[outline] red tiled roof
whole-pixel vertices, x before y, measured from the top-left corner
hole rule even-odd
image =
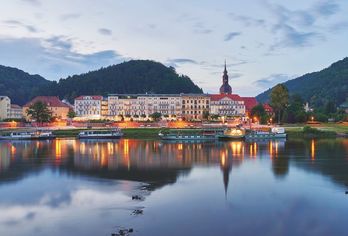
[[[86,96],[80,96],[74,99],[77,100],[83,100],[87,97],[90,97],[94,100],[103,100],[103,97],[101,96],[97,96],[93,95],[89,96],[88,95]]]
[[[239,101],[243,101],[243,100],[239,95],[235,94],[210,94],[209,96],[211,99],[211,101],[218,101],[226,97],[232,99],[230,100]]]
[[[22,107],[20,107],[20,106],[15,104],[11,104],[11,109],[22,109]]]
[[[264,109],[269,112],[273,112],[273,108],[267,103],[266,103],[264,104],[263,105]]]
[[[251,109],[257,105],[258,105],[258,103],[255,97],[242,97],[242,101],[243,100],[247,111],[251,111]]]
[[[47,104],[47,106],[52,107],[65,107],[69,108],[69,106],[61,101],[60,101],[58,97],[54,96],[39,96],[37,97],[36,97],[26,104],[25,103],[24,107],[28,107],[37,102],[39,102],[39,101]]]

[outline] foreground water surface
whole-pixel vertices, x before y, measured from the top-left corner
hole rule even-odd
[[[348,197],[345,193],[348,189],[348,139],[247,142],[169,143],[151,140],[82,141],[64,139],[51,141],[0,141],[0,235],[88,235],[111,235],[123,227],[134,229],[133,235],[347,235]],[[131,199],[138,195],[140,199]]]

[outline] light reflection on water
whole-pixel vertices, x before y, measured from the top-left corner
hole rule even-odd
[[[348,199],[344,193],[348,179],[348,143],[347,139],[335,140],[309,140],[245,142],[241,141],[204,143],[147,141],[142,140],[86,141],[60,139],[52,141],[22,141],[0,142],[0,235],[110,235],[119,226],[132,227],[136,229],[135,235],[211,235],[215,234],[226,235],[232,234],[243,235],[343,235],[346,231],[344,220],[348,215]],[[144,215],[132,215],[133,209],[144,209]],[[136,194],[143,197],[143,201],[132,201],[131,196]]]

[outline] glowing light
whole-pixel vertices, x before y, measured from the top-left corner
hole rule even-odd
[[[311,141],[311,160],[314,161],[315,159],[315,141],[313,138]]]
[[[226,153],[224,152],[222,152],[221,157],[221,165],[224,166],[225,166],[226,162]]]
[[[56,158],[58,159],[60,158],[62,153],[61,152],[61,140],[57,139],[55,142],[55,146]]]
[[[178,150],[182,151],[183,149],[183,144],[178,144]]]

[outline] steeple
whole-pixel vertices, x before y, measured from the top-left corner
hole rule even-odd
[[[220,94],[232,94],[232,89],[230,85],[229,86],[229,81],[227,69],[226,60],[225,61],[223,76],[223,83],[221,87],[220,88]]]
[[[225,60],[224,73],[225,74],[227,74],[226,59]]]

